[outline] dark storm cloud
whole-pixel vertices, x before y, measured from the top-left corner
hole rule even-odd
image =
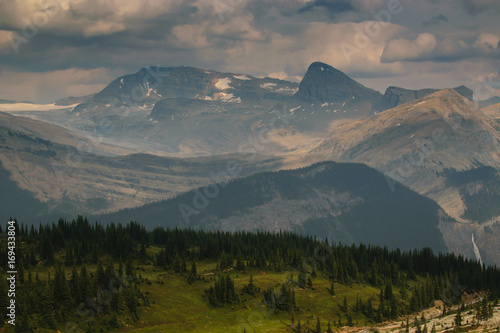
[[[105,0],[57,0],[61,5],[60,11],[25,44],[20,44],[18,54],[13,51],[6,36],[10,33],[21,34],[24,17],[31,20],[39,0],[0,1],[0,91],[8,95],[23,90],[23,83],[18,83],[19,89],[11,87],[12,78],[23,77],[25,90],[35,91],[49,82],[60,85],[48,92],[31,94],[33,99],[48,100],[74,95],[97,92],[99,83],[104,86],[117,76],[134,72],[149,65],[172,66],[187,65],[209,69],[299,80],[312,61],[324,61],[358,78],[376,79],[397,75],[428,82],[437,65],[461,63],[461,71],[450,70],[449,75],[441,77],[451,80],[458,75],[474,77],[478,68],[494,68],[499,58],[498,36],[499,26],[495,15],[500,5],[500,0],[436,0],[420,1],[400,0],[402,12],[392,15],[387,25],[380,24],[380,31],[371,32],[368,43],[363,46],[356,45],[361,33],[365,33],[368,23],[376,20],[372,13],[387,11],[392,0],[143,0],[123,0],[112,2]],[[342,41],[356,46],[355,58],[349,63],[339,47]],[[431,34],[436,38],[418,38],[423,33]],[[463,62],[474,64],[462,70]]]
[[[184,54],[185,50],[169,42],[173,27],[192,21],[191,15],[197,11],[197,7],[186,4],[178,9],[178,11],[170,13],[163,13],[144,21],[139,18],[130,18],[124,21],[125,29],[109,34],[87,36],[80,30],[48,29],[40,31],[26,43],[19,44],[19,51],[16,55],[11,48],[0,50],[0,65],[5,69],[30,72],[48,71],[75,67],[85,69],[100,67],[113,68],[118,66],[128,69],[134,68],[145,62],[153,61],[151,64],[158,64],[154,61],[170,61],[176,58],[185,62],[196,58]],[[70,20],[78,20],[85,19],[94,22],[101,20],[113,21],[112,10],[92,11],[88,16],[78,10],[70,8],[67,12]],[[22,37],[22,30],[9,26],[0,28],[9,30]]]
[[[303,7],[299,9],[299,13],[309,12],[315,9],[315,8],[319,8],[326,9],[328,13],[331,18],[336,18],[339,14],[348,12],[352,12],[356,10],[351,1],[341,0],[314,0],[309,2]]]
[[[471,15],[476,15],[484,12],[495,13],[500,12],[500,1],[496,0],[461,0],[460,2],[463,8]]]
[[[449,22],[447,18],[447,17],[442,14],[438,14],[440,15],[436,15],[430,18],[429,20],[422,23],[423,26],[428,26],[435,25],[440,23]]]

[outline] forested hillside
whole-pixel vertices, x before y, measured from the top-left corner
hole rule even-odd
[[[59,220],[57,224],[29,228],[25,226],[18,228],[16,249],[18,277],[17,295],[18,313],[15,332],[56,332],[101,332],[112,331],[170,332],[191,331],[221,332],[228,330],[241,333],[251,328],[268,331],[316,332],[317,327],[330,328],[370,325],[390,319],[395,320],[432,306],[440,299],[447,307],[460,303],[464,295],[481,291],[491,302],[486,302],[483,320],[487,318],[492,305],[500,294],[500,269],[491,267],[482,267],[476,262],[449,254],[434,254],[429,248],[405,252],[374,246],[331,243],[327,240],[301,236],[294,233],[242,232],[231,233],[159,228],[149,231],[135,222],[124,225],[100,225],[80,217],[72,221]],[[0,283],[0,306],[7,306],[7,279],[2,268]],[[6,243],[2,241],[0,256],[2,267],[7,265]],[[5,322],[0,331],[11,332],[13,327]],[[248,321],[256,312],[260,319]]]
[[[94,217],[102,222],[126,222],[134,219],[150,228],[159,226],[231,231],[293,231],[306,235],[327,237],[332,241],[360,242],[409,250],[415,248],[430,247],[436,251],[447,251],[446,245],[438,228],[440,207],[433,201],[388,178],[374,169],[362,164],[325,162],[299,169],[259,173],[248,177],[193,190],[172,199],[114,213]]]

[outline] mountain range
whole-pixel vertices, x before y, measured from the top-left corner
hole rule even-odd
[[[391,86],[383,94],[362,85],[337,69],[323,63],[316,62],[310,65],[300,83],[187,67],[150,67],[117,78],[97,94],[59,100],[54,104],[68,108],[44,111],[36,110],[10,111],[11,115],[0,113],[0,155],[2,182],[20,191],[19,195],[36,201],[33,211],[18,214],[33,223],[60,215],[94,214],[104,221],[126,222],[130,218],[150,220],[150,226],[163,224],[182,226],[178,205],[195,197],[191,190],[224,181],[230,181],[210,203],[207,208],[192,216],[196,228],[232,230],[289,230],[347,241],[385,243],[395,247],[432,245],[436,250],[450,250],[473,258],[471,235],[474,235],[484,261],[500,263],[499,182],[500,156],[499,105],[491,105],[482,109],[473,100],[473,91],[463,86],[445,90],[429,89],[410,90]],[[400,238],[395,235],[364,235],[363,230],[399,230]],[[412,242],[406,235],[413,234],[425,237],[427,231],[430,242]],[[412,202],[422,210],[420,215],[412,209]],[[9,208],[6,204],[0,208],[9,215]],[[401,212],[393,203],[398,203],[407,213]],[[402,229],[393,228],[399,222]],[[334,180],[339,176],[347,181]]]
[[[441,209],[435,202],[422,196],[400,184],[396,184],[397,191],[391,191],[383,174],[363,164],[322,162],[305,168],[261,173],[228,182],[224,182],[196,189],[166,201],[150,204],[136,209],[126,209],[115,213],[94,217],[100,221],[107,222],[120,221],[126,219],[147,221],[147,227],[187,227],[196,229],[234,231],[292,231],[303,234],[315,236],[335,242],[374,244],[409,250],[416,248],[431,247],[437,251],[447,250],[443,237],[438,228],[440,219]]]

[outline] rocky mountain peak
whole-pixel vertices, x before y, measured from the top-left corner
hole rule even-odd
[[[309,67],[299,86],[299,90],[295,95],[296,98],[311,102],[326,102],[339,103],[356,101],[357,102],[371,100],[369,101],[375,104],[381,99],[381,94],[364,86],[352,79],[344,73],[327,64],[319,62],[314,62]]]
[[[411,102],[418,99],[423,98],[439,91],[439,89],[432,89],[428,88],[426,89],[412,90],[406,89],[399,87],[391,86],[387,88],[382,100],[382,104],[385,109],[389,109],[397,106],[403,104]],[[463,85],[452,89],[459,94],[465,97],[472,102],[473,98],[473,91]]]

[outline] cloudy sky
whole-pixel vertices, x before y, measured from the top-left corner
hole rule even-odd
[[[427,87],[440,88],[457,86],[463,84],[476,91],[478,100],[500,95],[500,0],[231,0],[0,0],[0,98],[33,101],[45,103],[67,96],[80,96],[97,92],[117,76],[135,72],[142,67],[158,65],[167,67],[185,65],[218,70],[299,81],[312,61],[321,61],[336,67],[367,86],[382,92],[390,85],[414,89]]]

